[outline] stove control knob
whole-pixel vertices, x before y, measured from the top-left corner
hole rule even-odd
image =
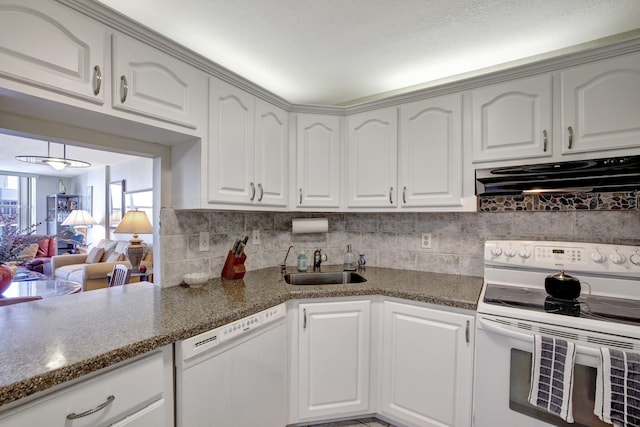
[[[615,264],[623,264],[626,260],[626,256],[619,252],[620,251],[615,251],[615,252],[609,255],[609,259]]]
[[[490,252],[491,252],[491,256],[492,255],[495,257],[499,257],[502,253],[502,249],[498,246],[496,246],[492,248]]]
[[[591,254],[591,259],[596,263],[604,263],[606,260],[607,259],[605,255],[600,252],[599,249],[595,249],[597,250]]]
[[[511,247],[509,247],[504,253],[507,258],[512,258],[516,255],[516,251]]]
[[[630,256],[630,259],[631,263],[637,266],[640,266],[640,252],[638,251],[635,252],[635,253]]]
[[[527,249],[529,248],[524,248],[520,250],[518,254],[523,260],[525,260],[531,257],[531,252]]]

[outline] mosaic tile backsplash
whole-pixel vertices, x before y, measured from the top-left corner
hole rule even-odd
[[[498,214],[487,212],[451,213],[335,213],[319,214],[211,211],[207,210],[184,211],[162,208],[160,234],[163,265],[162,286],[180,285],[183,273],[208,270],[212,277],[219,277],[225,257],[235,238],[251,234],[251,230],[260,230],[261,242],[258,246],[248,243],[246,267],[251,270],[274,266],[281,264],[289,246],[295,246],[287,260],[289,271],[294,271],[298,252],[304,250],[310,258],[316,248],[320,248],[328,257],[328,264],[341,264],[348,243],[357,254],[364,253],[369,266],[373,266],[476,276],[482,276],[482,255],[484,241],[490,239],[517,239],[562,240],[626,244],[640,246],[640,209],[592,211],[576,207],[576,199],[551,203],[569,206],[573,202],[574,209],[540,210],[523,213],[512,207],[503,210]],[[307,217],[326,217],[329,221],[328,233],[292,235],[291,230],[291,219]],[[199,234],[202,230],[210,232],[210,249],[204,253],[199,251]],[[432,233],[432,246],[429,250],[421,248],[421,233]],[[612,200],[609,204],[632,203]]]
[[[592,210],[602,211],[613,210],[633,210],[638,209],[640,196],[640,192],[628,192],[582,193],[539,195],[522,195],[488,196],[478,197],[478,211],[483,212],[533,211],[559,211]]]

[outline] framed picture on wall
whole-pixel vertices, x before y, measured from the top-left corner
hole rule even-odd
[[[93,216],[93,186],[87,186],[86,188],[85,201],[85,205],[84,209],[92,216]]]

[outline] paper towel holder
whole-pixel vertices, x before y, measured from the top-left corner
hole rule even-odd
[[[292,221],[292,234],[313,233],[324,233],[328,232],[328,218],[293,218]]]

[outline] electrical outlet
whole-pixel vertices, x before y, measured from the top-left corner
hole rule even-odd
[[[421,240],[421,248],[426,249],[431,249],[432,245],[432,238],[431,233],[422,233]]]
[[[252,244],[257,245],[261,244],[260,243],[260,230],[253,230],[252,233]]]
[[[207,232],[200,232],[199,237],[199,251],[208,251],[209,249],[209,233]]]

